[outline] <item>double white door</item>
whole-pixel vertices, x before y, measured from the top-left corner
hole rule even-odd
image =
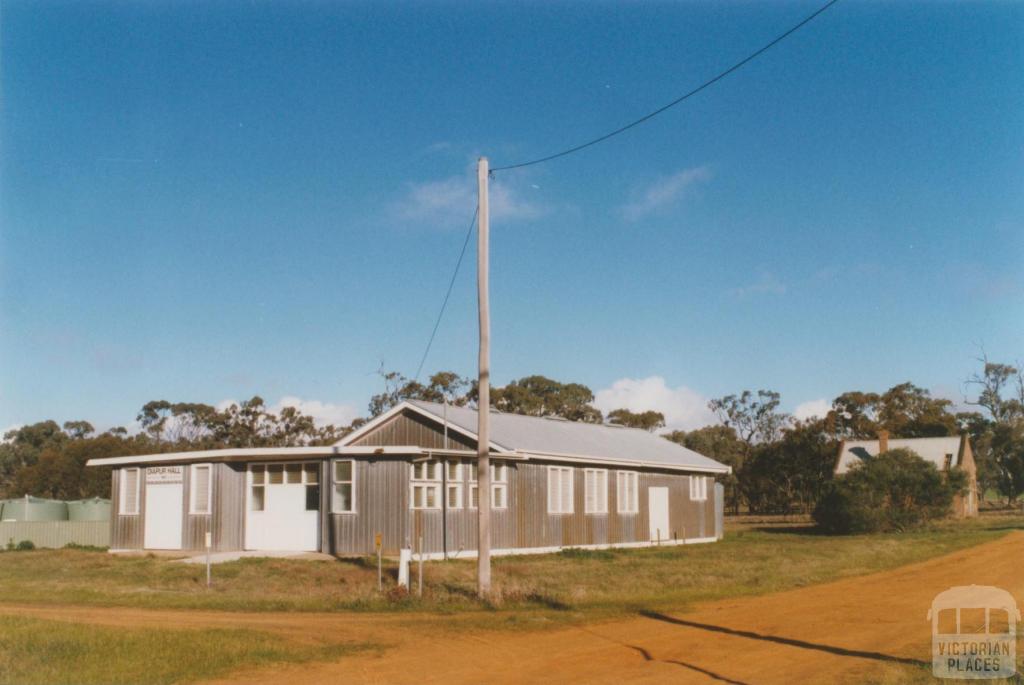
[[[315,463],[290,463],[286,464],[258,464],[250,465],[247,476],[248,483],[246,529],[246,549],[276,551],[318,551],[319,529],[319,465]]]

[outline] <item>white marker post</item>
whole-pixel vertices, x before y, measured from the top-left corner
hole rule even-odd
[[[212,536],[211,532],[207,531],[205,535],[206,565],[206,584],[208,588],[211,586],[211,558]]]

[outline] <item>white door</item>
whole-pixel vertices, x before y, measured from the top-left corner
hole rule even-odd
[[[319,480],[319,463],[304,463],[272,464],[252,464],[248,470],[248,483],[246,529],[246,549],[281,551],[314,551],[318,550],[320,489]]]
[[[182,526],[184,497],[183,484],[184,466],[179,466],[147,467],[145,476],[144,527],[144,545],[145,549],[166,550],[178,550],[182,548]]]
[[[665,541],[670,539],[669,525],[669,499],[667,487],[649,487],[648,491],[650,540],[655,541]]]

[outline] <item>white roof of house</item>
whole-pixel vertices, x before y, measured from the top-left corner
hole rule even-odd
[[[645,430],[607,425],[576,422],[555,418],[535,417],[491,411],[490,438],[492,449],[570,461],[589,461],[718,473],[729,473],[730,467]],[[476,410],[469,408],[413,400],[404,402],[341,441],[339,445],[348,444],[395,414],[408,408],[442,422],[446,416],[450,428],[475,439],[478,419]]]
[[[904,439],[888,439],[888,450],[909,449],[924,459],[936,465],[941,471],[944,467],[946,455],[952,455],[952,466],[959,466],[962,456],[960,452],[961,437],[957,436]],[[879,454],[879,440],[856,440],[843,443],[836,469],[837,474],[845,473],[854,465]]]

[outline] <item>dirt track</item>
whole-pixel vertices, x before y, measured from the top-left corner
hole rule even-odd
[[[808,683],[848,681],[929,662],[930,626],[925,619],[932,597],[949,586],[974,584],[1002,586],[1024,604],[1024,533],[1013,533],[1000,540],[929,561],[881,573],[759,597],[713,602],[685,614],[653,615],[552,631],[455,634],[436,630],[436,616],[421,626],[409,615],[247,614],[105,609],[78,607],[0,606],[0,612],[114,625],[250,627],[304,637],[328,635],[340,640],[374,641],[392,646],[380,655],[362,655],[335,662],[271,668],[241,673],[222,683],[436,683],[588,683],[655,682]]]

